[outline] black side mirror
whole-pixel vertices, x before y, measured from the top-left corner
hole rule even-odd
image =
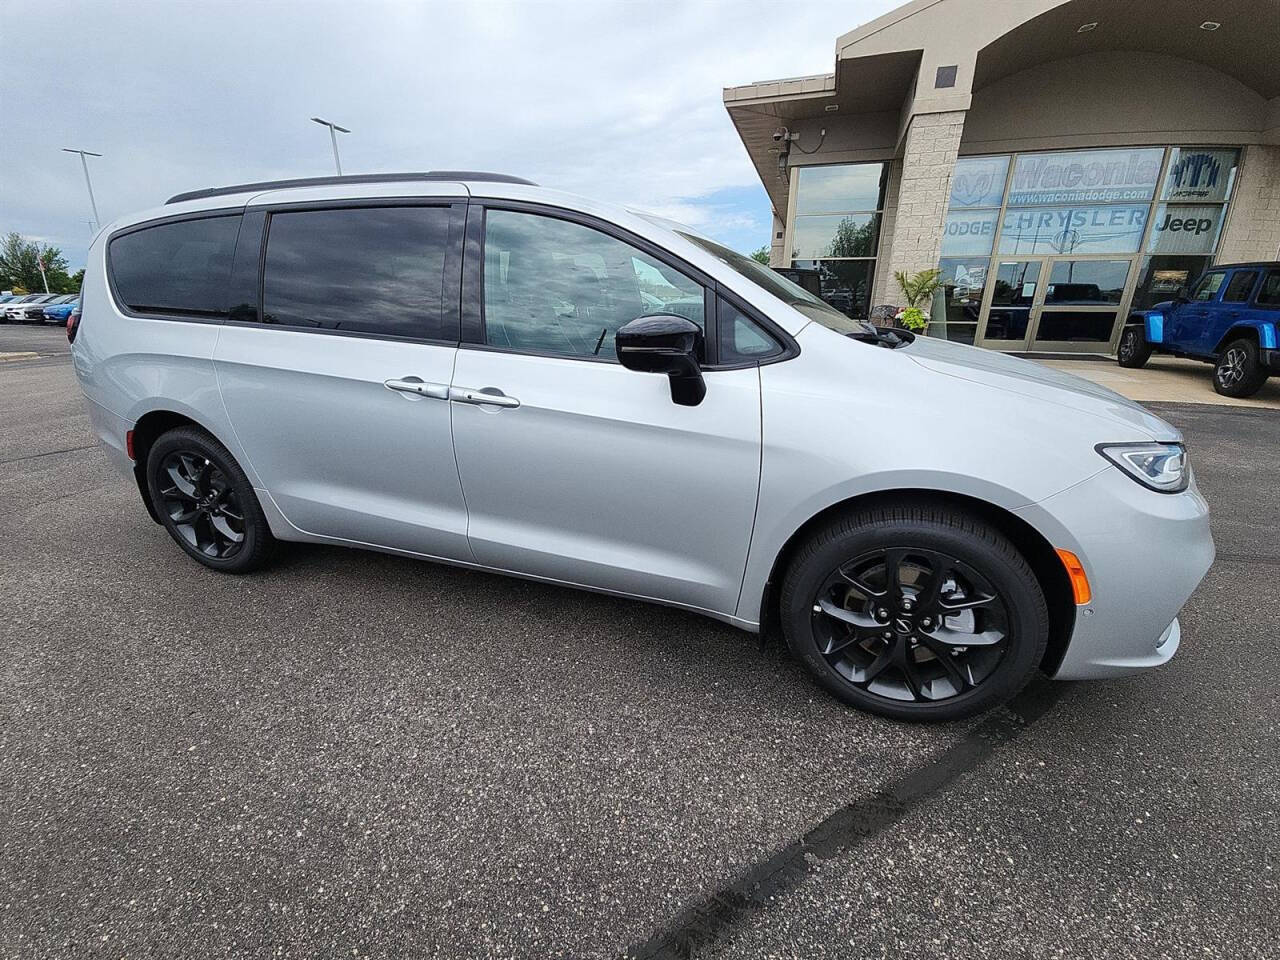
[[[696,406],[705,398],[706,389],[697,358],[702,337],[702,330],[687,318],[673,315],[652,315],[638,318],[622,326],[615,335],[616,352],[621,364],[628,369],[642,372],[661,373],[669,376],[672,400],[679,405]]]

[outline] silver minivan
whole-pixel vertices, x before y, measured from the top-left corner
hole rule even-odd
[[[380,550],[678,606],[755,632],[774,624],[821,685],[850,704],[896,718],[943,719],[965,716],[1014,696],[1038,669],[1058,678],[1107,678],[1166,663],[1180,645],[1178,613],[1213,561],[1206,503],[1196,490],[1179,431],[1130,401],[1084,380],[1013,357],[854,321],[767,268],[680,225],[491,174],[437,173],[290,180],[197,191],[108,226],[92,242],[80,308],[67,331],[96,434],[122,472],[135,479],[145,507],[190,557],[216,570],[241,574],[265,566],[277,541],[306,541]]]

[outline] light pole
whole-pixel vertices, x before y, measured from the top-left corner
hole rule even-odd
[[[350,130],[318,117],[311,117],[312,121],[322,125],[328,127],[330,134],[336,170],[338,175],[342,175],[336,136],[336,132],[350,133]]]
[[[84,150],[68,148],[62,148],[63,152],[78,154],[81,160],[94,218],[95,229],[101,225],[100,218],[98,213],[88,170],[86,156],[102,157],[100,154]]]

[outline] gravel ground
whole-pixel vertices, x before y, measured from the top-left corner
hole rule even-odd
[[[1187,432],[1201,484],[1212,503],[1220,560],[1185,612],[1183,650],[1169,667],[1138,679],[1088,684],[1038,683],[1011,708],[960,725],[906,726],[847,711],[816,689],[776,645],[681,612],[373,554],[299,546],[263,575],[236,579],[209,573],[180,554],[93,445],[59,330],[0,327],[0,350],[43,355],[0,364],[0,955],[23,957],[433,956],[606,957],[631,954],[745,957],[1264,956],[1280,934],[1276,823],[1280,786],[1276,703],[1280,497],[1280,414],[1238,408],[1162,407]]]

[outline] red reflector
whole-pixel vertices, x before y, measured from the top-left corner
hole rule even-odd
[[[125,437],[126,453],[130,460],[136,460],[134,448],[134,430],[128,430]]]

